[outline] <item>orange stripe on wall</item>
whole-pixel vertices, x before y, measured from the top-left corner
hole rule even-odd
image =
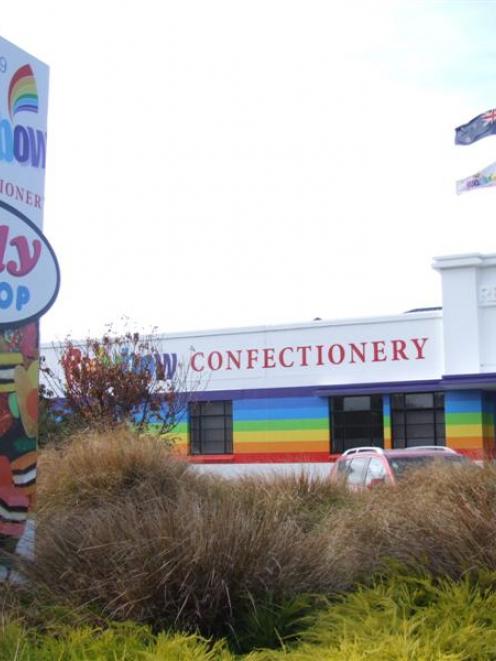
[[[458,437],[448,436],[446,440],[447,446],[454,449],[464,449],[462,448],[473,449],[478,448],[482,449],[483,445],[483,441],[482,436],[472,436]]]
[[[325,452],[329,453],[329,443],[326,441],[313,441],[301,440],[290,442],[271,442],[270,444],[266,442],[244,442],[240,444],[234,444],[234,452],[237,454],[252,453],[265,453],[269,454],[274,452],[278,453],[283,452],[288,452],[292,453],[296,452],[304,454],[306,452]]]

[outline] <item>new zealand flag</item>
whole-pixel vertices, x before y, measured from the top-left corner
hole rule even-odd
[[[485,137],[496,133],[496,109],[493,109],[476,117],[469,122],[455,129],[455,144],[460,145],[469,145]]]

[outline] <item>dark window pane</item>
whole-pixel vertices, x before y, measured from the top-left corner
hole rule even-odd
[[[404,395],[403,403],[400,397],[392,398],[393,405],[392,412],[393,434],[393,447],[404,447],[406,441],[406,446],[444,444],[444,393],[411,393]]]
[[[444,393],[440,392],[438,392],[434,394],[435,402],[435,407],[438,408],[444,408]]]
[[[383,407],[383,400],[382,395],[374,395],[372,396],[371,397],[371,408],[376,411],[380,412],[382,415]]]
[[[424,444],[430,444],[434,443],[435,439],[434,430],[434,426],[429,424],[421,424],[417,425],[412,425],[408,427],[408,441],[407,445],[411,445],[410,441],[417,440],[422,440]]]
[[[383,446],[383,429],[382,396],[357,396],[355,397],[336,397],[332,399],[331,411],[332,431],[331,435],[332,441],[332,451],[338,453],[359,446],[366,445]],[[368,406],[369,410],[364,409]],[[370,410],[373,405],[374,409]]]
[[[224,430],[225,426],[224,417],[218,416],[213,416],[211,417],[206,417],[202,419],[202,430]]]
[[[406,411],[406,424],[409,425],[422,423],[434,425],[434,410],[426,410],[424,411]]]
[[[203,403],[201,413],[203,416],[220,415],[224,415],[224,402],[209,402],[207,403]]]
[[[411,393],[405,395],[405,408],[433,408],[434,402],[433,393]]]
[[[436,432],[437,442],[440,446],[445,444],[445,428],[444,424],[437,424],[436,427]]]
[[[353,397],[345,397],[343,403],[343,410],[348,412],[351,411],[369,411],[371,407],[370,396],[355,396]]]
[[[438,411],[440,410],[436,411],[435,416],[436,423],[443,424],[444,426],[445,419],[444,410],[440,411]]]
[[[400,409],[404,408],[404,395],[402,394],[393,394],[391,397],[391,403],[393,408],[397,408]]]
[[[210,402],[192,403],[190,407],[190,440],[191,452],[194,454],[223,454],[232,452],[232,402],[221,402]]]
[[[220,441],[213,440],[211,441],[207,441],[202,443],[202,454],[223,454],[226,452],[224,442]]]

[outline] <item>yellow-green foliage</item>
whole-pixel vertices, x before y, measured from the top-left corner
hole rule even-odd
[[[278,651],[262,651],[246,656],[251,661],[278,661],[285,658],[295,661],[337,660],[350,661],[372,660],[377,661],[485,661],[496,658],[496,595],[491,588],[473,584],[467,579],[457,582],[446,580],[435,584],[431,578],[399,577],[386,582],[378,582],[370,589],[360,589],[322,611],[315,624],[301,634],[301,641],[298,646]]]
[[[398,575],[395,579],[376,582],[373,587],[360,589],[323,608],[308,628],[302,628],[297,641],[277,651],[261,650],[242,656],[233,656],[222,641],[212,642],[198,636],[179,633],[161,633],[154,635],[148,627],[127,622],[100,627],[79,626],[69,627],[58,624],[43,631],[12,622],[0,627],[0,661],[53,661],[142,660],[187,661],[233,661],[237,659],[247,661],[390,661],[487,661],[496,658],[496,594],[494,590],[495,574],[486,574],[477,584],[466,578],[458,582],[450,580],[435,581],[431,578]]]
[[[115,624],[104,630],[86,627],[70,629],[56,637],[24,630],[20,625],[11,623],[0,631],[0,661],[94,661],[133,661],[139,659],[145,661],[228,661],[233,658],[222,642],[212,643],[194,635],[174,634],[168,635],[164,633],[154,636],[147,627],[127,623]]]

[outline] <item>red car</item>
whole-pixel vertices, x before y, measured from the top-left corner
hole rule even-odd
[[[332,470],[331,479],[336,480],[344,479],[351,489],[369,488],[381,484],[394,485],[408,470],[424,466],[435,460],[440,460],[451,465],[457,464],[470,463],[468,459],[449,448],[441,446],[421,446],[402,449],[386,450],[376,447],[359,447],[348,450],[337,459]]]

